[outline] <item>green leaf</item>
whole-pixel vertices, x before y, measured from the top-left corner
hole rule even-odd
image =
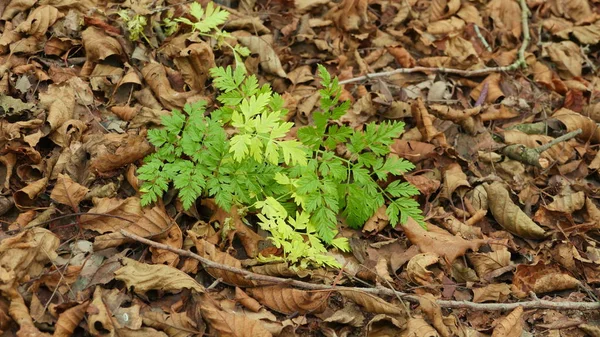
[[[279,146],[281,149],[283,155],[284,161],[287,165],[291,164],[294,165],[298,165],[303,166],[307,165],[307,154],[305,149],[302,144],[296,141],[292,140],[283,141],[279,142]]]
[[[419,191],[416,187],[411,184],[407,182],[400,182],[398,179],[390,184],[386,187],[385,192],[389,194],[394,197],[409,197],[419,195]]]
[[[186,119],[184,115],[178,110],[173,110],[171,114],[172,115],[164,116],[161,119],[162,124],[168,132],[174,134],[178,134],[181,130],[184,124]]]
[[[251,136],[246,134],[247,135],[237,135],[231,138],[230,143],[230,152],[234,154],[234,159],[239,162],[246,158],[249,152],[248,148],[251,143]]]
[[[378,178],[382,180],[387,178],[387,174],[390,173],[394,175],[400,175],[414,169],[414,164],[406,160],[400,158],[392,157],[388,157],[383,165],[378,169],[373,171],[378,177]]]
[[[335,213],[330,209],[326,207],[321,207],[316,210],[312,215],[311,220],[315,225],[317,229],[318,236],[325,242],[329,244],[333,241],[334,238],[337,233],[337,218]]]

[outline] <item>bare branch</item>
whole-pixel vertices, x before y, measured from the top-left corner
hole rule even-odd
[[[221,264],[207,259],[192,252],[176,248],[149,240],[121,229],[121,234],[131,239],[153,247],[170,251],[178,254],[182,256],[193,258],[203,263],[204,267],[219,269],[242,275],[247,279],[256,281],[262,284],[287,284],[300,288],[310,290],[333,291],[342,290],[359,291],[376,295],[395,296],[399,296],[409,301],[419,303],[419,296],[405,293],[386,288],[373,288],[345,287],[317,284],[310,283],[302,281],[259,274],[234,267]],[[525,309],[544,309],[567,310],[600,310],[600,302],[556,302],[537,299],[538,300],[512,303],[477,303],[466,301],[457,301],[437,300],[436,303],[442,307],[451,308],[465,308],[473,310],[501,311],[506,310],[511,310],[521,305]]]

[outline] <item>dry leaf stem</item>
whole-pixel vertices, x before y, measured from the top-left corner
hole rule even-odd
[[[385,77],[397,74],[404,73],[402,74],[419,72],[428,73],[438,73],[453,74],[468,77],[479,76],[497,72],[504,72],[513,71],[519,68],[527,66],[525,58],[525,51],[529,44],[530,38],[528,17],[530,12],[527,6],[526,0],[518,0],[521,8],[521,19],[523,34],[523,41],[518,51],[518,57],[516,61],[507,66],[494,67],[472,70],[466,70],[441,67],[424,67],[402,68],[396,69],[391,71],[371,73],[361,76],[345,80],[339,82],[340,85],[381,77]]]
[[[582,129],[577,129],[554,139],[547,143],[535,148],[530,148],[520,144],[515,144],[507,146],[502,150],[503,154],[512,159],[519,161],[523,163],[542,168],[546,168],[550,165],[546,160],[540,157],[542,153],[557,144],[571,139],[582,133]]]
[[[318,290],[335,291],[342,290],[363,292],[375,295],[398,296],[415,303],[419,303],[419,296],[409,294],[386,288],[377,288],[343,287],[309,283],[297,280],[253,273],[249,271],[221,264],[202,257],[190,251],[174,248],[170,246],[152,241],[126,231],[121,229],[122,235],[136,241],[156,248],[170,251],[185,257],[189,257],[202,262],[205,268],[214,268],[224,270],[244,276],[246,279],[258,281],[265,283],[278,284],[287,284],[300,288],[310,290]],[[497,311],[512,310],[518,307],[523,307],[523,309],[543,309],[566,310],[600,310],[600,302],[555,302],[546,300],[536,299],[536,300],[512,303],[478,303],[467,301],[435,300],[440,307],[451,308],[464,308],[474,310]]]

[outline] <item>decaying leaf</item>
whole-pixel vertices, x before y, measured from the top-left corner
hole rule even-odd
[[[473,289],[474,296],[473,297],[473,302],[477,303],[486,302],[505,302],[508,298],[511,293],[510,285],[503,283],[499,283],[495,284],[491,284],[480,288]]]
[[[137,294],[143,294],[151,290],[158,290],[170,292],[178,292],[184,289],[191,289],[200,292],[204,292],[204,287],[198,283],[191,277],[175,268],[164,265],[151,265],[143,263],[127,258],[123,258],[119,261],[124,266],[114,272],[116,279],[125,282],[128,288],[132,288]]]
[[[467,241],[460,237],[451,235],[438,228],[440,230],[431,230],[437,226],[431,224],[427,224],[429,230],[424,230],[418,223],[410,218],[402,227],[408,239],[414,244],[418,246],[422,253],[434,253],[439,256],[443,257],[451,263],[458,257],[463,255],[469,250],[477,251],[481,245],[485,244],[487,241],[479,239]]]
[[[67,175],[59,174],[58,178],[50,196],[51,198],[60,203],[70,206],[73,210],[77,211],[79,204],[87,194],[89,190],[85,187],[75,182]]]
[[[406,267],[406,271],[410,280],[415,283],[419,285],[424,286],[434,284],[433,273],[426,268],[432,265],[438,263],[439,259],[438,255],[434,253],[425,253],[416,255],[410,259]]]
[[[394,316],[404,317],[405,313],[404,309],[399,305],[394,305],[380,298],[370,294],[361,291],[349,290],[337,290],[341,295],[351,300],[360,306],[365,310],[372,313],[381,314],[396,315]]]
[[[522,335],[524,323],[522,318],[523,312],[523,307],[519,306],[520,307],[515,308],[511,313],[498,322],[492,334],[492,337],[518,337]]]
[[[323,312],[327,306],[329,294],[326,292],[312,292],[278,285],[276,286],[268,286],[252,288],[248,288],[247,291],[262,304],[277,312],[289,315],[293,313],[297,313],[303,315],[311,313],[316,314]]]
[[[193,240],[199,255],[212,261],[225,265],[241,269],[241,263],[239,260],[228,254],[220,251],[212,244],[203,239],[198,237],[193,232],[188,232],[189,237]],[[242,287],[255,286],[256,284],[254,281],[246,279],[244,276],[225,270],[213,268],[206,268],[207,272],[215,278],[219,279],[228,284]]]
[[[512,233],[521,237],[531,239],[540,239],[545,237],[545,231],[539,226],[516,205],[512,201],[508,192],[501,183],[495,182],[494,183],[484,185],[488,198],[489,208],[496,220],[503,228]]]
[[[534,265],[518,265],[513,280],[513,290],[517,296],[523,297],[527,296],[531,292],[538,294],[575,288],[580,285],[580,281],[571,275],[556,264],[545,264],[542,260]]]

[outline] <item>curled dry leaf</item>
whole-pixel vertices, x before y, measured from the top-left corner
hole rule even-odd
[[[584,191],[580,191],[575,193],[568,193],[561,195],[555,196],[553,202],[546,206],[547,210],[562,212],[569,214],[571,214],[576,211],[582,209],[585,203],[586,197]]]
[[[230,242],[233,242],[235,236],[240,240],[248,257],[255,257],[258,255],[259,243],[265,239],[255,232],[243,222],[242,218],[239,213],[237,206],[232,206],[229,212],[216,205],[213,199],[202,199],[202,205],[209,208],[213,213],[208,223],[213,223],[213,221],[218,221],[222,228],[225,223],[228,222],[234,226],[236,230],[232,230],[227,233],[227,237]]]
[[[499,99],[505,96],[501,88],[500,83],[502,79],[502,75],[499,73],[492,73],[482,82],[474,88],[471,92],[470,97],[474,100],[478,100],[484,89],[487,84],[487,95],[485,101],[487,103],[494,103]]]
[[[501,320],[497,324],[492,334],[492,337],[519,337],[524,333],[523,328],[524,324],[522,316],[523,316],[523,307],[519,306],[509,314]]]
[[[359,327],[363,326],[364,321],[365,317],[358,307],[358,306],[350,302],[345,304],[343,308],[335,312],[330,316],[324,319],[325,322],[333,322],[352,326],[353,327]]]
[[[407,323],[405,329],[399,337],[410,337],[414,336],[425,337],[435,337],[439,336],[438,332],[421,317],[420,316],[410,317]]]
[[[59,315],[58,319],[55,326],[54,337],[68,337],[73,335],[75,330],[79,324],[82,320],[86,313],[87,308],[90,302],[86,301],[82,303],[68,309]]]
[[[272,44],[273,35],[263,35],[261,36],[237,36],[238,41],[249,49],[253,53],[259,55],[260,64],[263,70],[269,73],[285,78],[288,76],[283,69],[279,57],[273,49]]]
[[[463,223],[454,216],[450,215],[440,220],[442,226],[451,233],[457,235],[457,234],[461,235],[464,239],[480,239],[484,237],[481,231],[481,228]]]
[[[544,47],[544,50],[557,67],[559,74],[562,78],[569,79],[576,77],[581,76],[582,72],[582,66],[583,60],[579,46],[571,41],[562,41],[557,43],[550,43]]]
[[[117,246],[131,240],[124,237],[119,231],[124,230],[143,237],[154,237],[162,235],[166,235],[168,230],[175,224],[174,220],[167,215],[165,209],[159,206],[156,206],[150,209],[146,208],[142,209],[138,197],[131,197],[126,199],[104,198],[94,198],[95,206],[87,213],[94,213],[81,216],[81,224],[84,228],[104,234],[96,237],[94,243],[95,250]]]
[[[72,207],[70,208],[77,212],[79,203],[82,201],[89,190],[85,187],[75,182],[67,175],[59,174],[55,185],[51,193],[50,197],[57,202]]]
[[[164,108],[171,110],[176,109],[180,109],[194,96],[198,94],[195,91],[185,92],[179,92],[173,89],[170,83],[164,66],[158,63],[148,63],[141,71],[144,79]]]
[[[164,332],[169,336],[176,337],[184,337],[192,335],[202,335],[204,331],[199,331],[195,322],[190,318],[186,312],[171,312],[170,314],[154,311],[145,311],[142,315],[142,320],[144,325],[157,329]]]
[[[245,307],[253,312],[258,312],[261,308],[262,307],[260,303],[255,299],[249,296],[241,288],[237,287],[235,289],[235,300]]]
[[[434,0],[431,2],[430,13],[430,21],[433,22],[454,15],[458,11],[461,6],[461,0]]]
[[[425,253],[423,254],[418,254],[412,257],[407,264],[406,271],[410,280],[418,285],[425,286],[434,284],[433,273],[426,268],[430,266],[439,262],[439,255],[432,253]]]
[[[173,293],[181,291],[183,289],[191,289],[200,292],[204,292],[204,287],[195,281],[193,278],[177,269],[166,265],[151,265],[143,263],[125,257],[120,259],[122,267],[114,271],[115,279],[123,281],[129,289],[133,287],[134,291],[139,294],[143,294],[151,290],[159,290]]]
[[[501,250],[484,253],[471,253],[466,255],[476,271],[478,276],[482,278],[491,272],[509,265],[511,261],[510,260],[511,255],[506,248]]]
[[[422,253],[434,253],[446,259],[451,263],[458,257],[464,255],[469,250],[477,251],[481,245],[485,244],[486,240],[477,239],[468,241],[460,237],[447,234],[439,233],[444,231],[438,228],[438,232],[431,229],[437,227],[431,224],[427,224],[429,230],[424,230],[418,223],[411,218],[402,227],[409,241],[418,246]]]
[[[99,153],[91,159],[90,164],[91,170],[103,174],[109,174],[115,170],[135,162],[143,158],[152,152],[152,147],[146,139],[146,135],[128,135],[120,139],[120,143],[114,142],[111,144],[117,148],[107,149],[104,151]]]
[[[48,178],[44,177],[27,185],[27,186],[22,189],[17,191],[13,194],[13,198],[17,207],[21,209],[29,208],[34,206],[35,200],[38,195],[45,190],[46,186],[48,182]]]
[[[461,166],[458,163],[454,162],[448,166],[444,172],[443,177],[444,178],[441,196],[449,200],[451,200],[454,192],[458,190],[461,197],[466,192],[466,188],[470,187],[466,174],[462,170]]]
[[[243,314],[238,314],[226,311],[220,308],[213,299],[208,298],[208,294],[203,294],[202,297],[198,302],[202,312],[202,316],[210,325],[214,329],[219,332],[219,336],[228,337],[271,337],[272,335],[264,326],[260,321]]]
[[[447,337],[451,336],[450,330],[445,324],[443,320],[443,316],[441,308],[437,302],[432,294],[425,294],[419,297],[419,302],[421,310],[426,314],[428,319],[433,323],[433,325],[442,337]]]
[[[381,314],[393,315],[397,317],[404,317],[406,314],[404,310],[400,305],[395,305],[384,300],[378,297],[361,291],[353,290],[337,290],[341,295],[351,300],[360,306],[365,310],[372,313]]]
[[[241,262],[232,256],[224,252],[219,251],[214,245],[203,239],[198,237],[195,233],[188,231],[188,235],[193,241],[197,250],[197,254],[212,261],[228,266],[240,269],[242,268]],[[255,282],[247,279],[243,276],[226,270],[206,267],[206,271],[216,279],[220,279],[227,284],[242,287],[247,287],[256,286]]]
[[[49,27],[53,25],[56,21],[64,16],[64,14],[60,13],[57,8],[49,5],[43,5],[38,7],[30,13],[26,20],[17,26],[16,30],[20,32],[26,33],[30,35],[43,36],[47,31]]]
[[[8,291],[13,288],[26,277],[38,277],[47,262],[52,261],[57,257],[56,250],[58,248],[60,241],[53,233],[43,228],[34,228],[22,232],[14,236],[3,239],[0,243],[0,272],[3,276],[0,282],[0,291]]]
[[[48,111],[46,122],[49,126],[50,130],[56,130],[65,122],[74,118],[75,103],[76,103],[74,90],[71,86],[65,85],[58,85],[50,84],[46,93],[40,93],[39,96],[40,101],[38,105]]]
[[[389,219],[386,213],[386,207],[387,206],[383,205],[367,220],[362,230],[363,232],[368,233],[375,234],[379,232],[385,228],[389,223]]]
[[[288,315],[295,313],[302,315],[309,314],[317,314],[322,312],[327,308],[329,293],[321,291],[321,292],[301,290],[279,285],[268,286],[252,288],[248,288],[247,291],[262,304],[275,311]]]
[[[580,285],[580,281],[575,278],[556,264],[550,264],[546,265],[542,260],[534,265],[518,265],[513,278],[513,290],[518,297],[526,297],[532,291],[537,294],[576,288]]]
[[[541,239],[545,237],[545,231],[539,226],[511,200],[509,193],[503,185],[497,181],[493,183],[484,185],[488,198],[489,208],[497,222],[506,230],[518,236],[528,239]]]
[[[367,14],[368,4],[368,0],[343,0],[338,5],[331,9],[326,18],[333,20],[337,26],[346,31],[357,31],[359,30],[364,31],[369,29],[371,27],[366,27],[370,21]]]
[[[204,92],[209,73],[209,69],[215,67],[213,50],[209,44],[203,42],[201,43],[193,43],[186,48],[181,50],[174,60],[174,62],[179,69],[185,81],[193,91]]]
[[[474,296],[472,301],[476,303],[489,302],[497,302],[501,303],[506,301],[511,293],[511,289],[509,284],[503,283],[499,283],[497,284],[491,284],[484,287],[478,288],[473,289]]]
[[[159,235],[157,242],[161,243],[173,248],[181,249],[183,245],[183,235],[180,227],[163,212],[156,214],[155,211],[156,207],[151,210],[154,215],[159,215],[159,220],[163,215],[168,217],[168,222],[172,224],[165,235]],[[156,264],[165,264],[176,267],[180,259],[179,255],[177,253],[167,250],[151,247],[150,250],[152,253],[152,262]]]
[[[422,99],[418,98],[413,104],[411,108],[412,115],[415,120],[418,129],[422,136],[424,141],[428,142],[440,135],[440,133],[433,124],[433,118],[429,113]]]
[[[503,46],[514,41],[513,39],[521,36],[522,32],[521,13],[521,9],[517,1],[493,0],[488,3],[486,8],[494,23],[495,30],[499,32],[503,42]]]
[[[96,62],[103,60],[112,55],[120,55],[124,52],[118,40],[106,34],[102,29],[92,26],[81,32],[83,45],[85,49],[87,62]]]
[[[600,143],[600,129],[596,123],[592,119],[565,108],[561,108],[553,114],[553,118],[563,123],[566,127],[568,132],[574,131],[578,129],[582,129],[582,133],[577,136],[577,139],[586,142],[590,142],[594,144]]]

